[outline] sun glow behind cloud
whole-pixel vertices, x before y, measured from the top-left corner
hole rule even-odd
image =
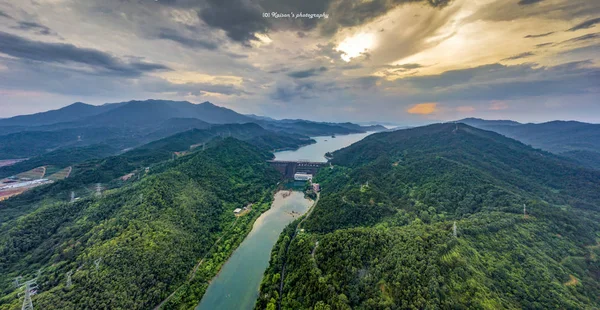
[[[375,40],[376,36],[371,33],[359,33],[351,37],[345,39],[334,49],[343,53],[341,57],[344,61],[349,62],[353,58],[357,57],[371,49],[375,46]]]

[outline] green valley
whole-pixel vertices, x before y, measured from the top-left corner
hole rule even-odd
[[[266,271],[256,309],[409,309],[592,309],[600,307],[600,266],[598,242],[600,237],[600,173],[579,167],[552,154],[530,148],[517,141],[463,124],[448,123],[376,134],[332,154],[334,169],[323,169],[316,178],[323,188],[320,200],[311,216],[303,224],[304,232],[295,232],[294,222],[282,234],[272,253],[270,266]]]

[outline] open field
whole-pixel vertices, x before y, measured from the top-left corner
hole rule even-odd
[[[45,166],[41,166],[28,171],[17,174],[16,177],[17,177],[21,179],[40,179],[44,177],[46,173],[46,168]]]
[[[68,178],[72,171],[72,166],[69,166],[54,173],[47,177],[49,180],[58,181],[56,180],[61,180],[67,178]]]

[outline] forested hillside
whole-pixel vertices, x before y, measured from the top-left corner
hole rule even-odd
[[[316,180],[323,188],[318,204],[303,224],[304,231],[294,235],[295,222],[282,234],[272,253],[271,262],[262,283],[256,309],[295,309],[594,309],[600,306],[600,173],[581,168],[550,153],[536,150],[509,138],[462,124],[437,124],[418,128],[375,134],[351,146],[333,153],[334,168],[322,170]]]
[[[186,309],[198,302],[206,288],[206,284],[216,273],[220,266],[250,230],[253,220],[269,206],[279,174],[264,162],[273,154],[231,137],[210,144],[206,149],[157,166],[136,180],[102,192],[100,196],[90,195],[71,203],[67,201],[40,204],[26,215],[2,220],[0,231],[0,309],[20,309],[22,301],[12,282],[19,275],[25,280],[33,279],[39,271],[37,293],[34,298],[36,309],[152,309],[173,292],[180,290],[164,307]],[[236,219],[232,210],[254,202],[252,213]],[[25,199],[19,204],[6,204],[3,209],[24,207]],[[72,272],[72,285],[67,284],[67,272]],[[198,269],[193,267],[202,261]]]
[[[577,163],[590,168],[600,169],[600,124],[593,124],[574,121],[554,121],[536,124],[534,123],[523,124],[512,121],[498,121],[470,118],[459,121],[472,126],[496,132],[511,138],[516,139],[531,146],[555,153],[572,160]]]
[[[91,155],[87,152],[95,147],[73,149],[69,152],[65,150],[59,150],[15,164],[19,167],[28,167],[33,164],[39,165],[55,165],[60,168],[73,164],[73,173],[69,178],[46,186],[35,188],[2,203],[5,207],[0,208],[0,223],[29,212],[45,204],[61,201],[68,200],[71,192],[75,192],[77,196],[93,194],[96,184],[100,183],[102,187],[107,188],[120,187],[124,182],[119,178],[132,173],[133,180],[137,179],[145,168],[176,157],[203,149],[202,144],[209,146],[217,141],[231,137],[248,142],[266,151],[289,148],[296,148],[314,141],[304,136],[268,131],[255,124],[232,124],[212,126],[208,129],[200,130],[194,129],[152,142],[119,155],[79,162],[85,155]],[[16,171],[10,166],[0,168],[0,175],[9,175]],[[97,150],[96,155],[101,155],[101,150]]]

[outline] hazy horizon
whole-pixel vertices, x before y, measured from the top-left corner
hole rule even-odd
[[[488,118],[471,115],[467,115],[463,117],[454,119],[432,119],[417,121],[413,121],[375,120],[363,120],[341,119],[328,119],[324,118],[320,119],[312,118],[301,118],[289,117],[277,118],[267,114],[245,113],[245,115],[253,115],[272,118],[277,120],[290,119],[299,119],[322,122],[352,122],[362,124],[378,124],[386,126],[419,126],[442,122],[449,122],[469,118],[477,118],[487,120],[507,120],[516,121],[520,123],[542,123],[554,121],[572,121],[585,122],[594,124],[598,124],[599,122],[588,121],[576,119],[564,119],[558,118],[534,121],[525,116],[521,118],[515,118],[511,119],[505,118]],[[78,101],[53,109],[4,117],[0,117],[0,119],[5,119],[17,116],[28,115],[60,109],[76,103],[90,104],[90,103]],[[159,100],[167,100],[165,99],[138,99],[134,100],[121,101],[123,102],[134,101]],[[105,102],[107,103],[95,104],[91,104],[97,106],[107,104],[121,103],[119,102]],[[181,100],[183,101],[187,101],[193,104],[200,104],[206,102],[194,102],[187,100]],[[212,104],[217,106],[226,107],[215,102],[209,101]],[[234,111],[239,112],[234,109]]]

